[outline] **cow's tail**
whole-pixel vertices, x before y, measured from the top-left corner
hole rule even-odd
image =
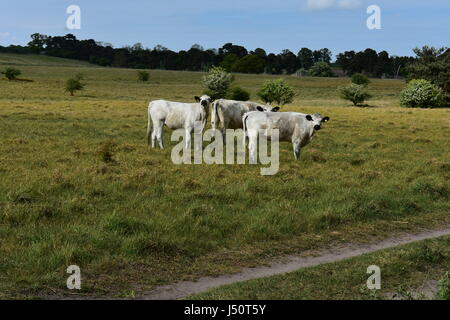
[[[151,135],[152,130],[151,129],[151,120],[150,109],[152,105],[151,102],[148,107],[148,119],[147,134],[146,139],[147,137],[147,145],[150,145]]]
[[[243,116],[242,120],[243,126],[243,145],[245,149],[246,144],[247,128],[246,122],[248,118],[248,113],[245,113]]]
[[[217,112],[217,108],[219,103],[218,99],[217,101],[214,101],[212,106],[211,123],[212,128],[215,132],[216,129],[218,116]]]

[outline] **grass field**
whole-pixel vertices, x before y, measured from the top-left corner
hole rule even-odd
[[[101,68],[64,59],[0,54],[3,67],[20,64],[21,76],[34,82],[0,80],[0,297],[43,297],[75,294],[66,289],[66,267],[73,264],[81,266],[83,281],[80,295],[132,296],[142,289],[179,280],[236,271],[242,267],[263,263],[272,257],[341,242],[362,241],[390,233],[426,227],[435,228],[450,222],[449,183],[449,129],[450,109],[421,110],[399,108],[398,95],[405,83],[393,80],[373,80],[369,88],[374,97],[367,108],[356,108],[337,98],[336,87],[350,80],[285,77],[300,93],[291,105],[283,107],[282,111],[319,112],[332,118],[303,151],[301,161],[294,162],[290,144],[281,144],[279,173],[270,177],[259,176],[260,166],[238,165],[174,165],[170,159],[170,130],[165,136],[166,150],[150,149],[145,145],[146,109],[149,101],[158,98],[192,102],[194,95],[201,94],[201,73],[185,72],[151,71],[150,83],[138,83],[136,70]],[[260,85],[272,76],[236,75],[236,84],[250,90],[253,100]],[[86,89],[72,97],[63,91],[65,79],[79,72],[85,75]],[[112,155],[113,161],[104,162],[105,153]]]
[[[290,299],[294,300],[311,299],[331,300],[354,299],[441,299],[450,300],[450,236],[436,239],[423,241],[354,258],[339,262],[322,265],[283,275],[237,283],[232,285],[225,286],[188,298],[193,299],[259,300]],[[371,274],[367,274],[367,266],[376,265],[381,269],[380,290],[368,290],[366,283]]]

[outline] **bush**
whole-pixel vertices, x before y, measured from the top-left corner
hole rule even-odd
[[[444,95],[442,89],[428,81],[423,79],[410,81],[405,89],[401,92],[400,97],[400,102],[401,106],[405,107],[418,108],[432,108],[441,106],[443,103]]]
[[[71,78],[66,81],[65,91],[70,93],[71,96],[73,96],[75,91],[83,90],[85,85],[86,84],[81,83],[82,78],[83,80],[83,76],[82,74],[78,74],[73,78]]]
[[[241,101],[248,101],[250,98],[250,93],[240,87],[232,87],[228,92],[226,97],[228,98],[226,99]]]
[[[284,82],[286,81],[282,79],[271,81],[270,79],[264,83],[263,87],[259,90],[257,94],[265,103],[269,103],[276,102],[278,106],[286,104],[291,103],[296,94],[293,88]]]
[[[207,75],[203,77],[203,82],[202,84],[205,89],[204,93],[210,96],[214,100],[225,97],[229,89],[231,84],[234,80],[234,77],[224,69],[220,67],[212,67]]]
[[[330,77],[334,76],[334,74],[329,64],[325,62],[317,62],[310,68],[309,73],[311,76],[320,77]]]
[[[149,80],[150,74],[148,72],[144,71],[138,71],[138,77],[139,81],[146,82]]]
[[[352,83],[352,84],[349,85],[344,87],[339,87],[338,90],[339,93],[341,98],[347,100],[351,101],[356,106],[362,103],[367,99],[371,98],[371,95],[365,90],[365,86]]]
[[[2,72],[8,80],[15,80],[21,73],[21,71],[17,69],[12,68],[8,68],[3,72]]]
[[[355,84],[360,85],[367,86],[370,82],[370,81],[367,76],[364,75],[360,73],[354,73],[351,78],[351,82]]]

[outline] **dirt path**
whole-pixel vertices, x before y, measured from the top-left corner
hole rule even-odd
[[[318,255],[305,257],[297,256],[289,256],[283,259],[285,263],[275,262],[267,266],[252,268],[245,268],[239,273],[228,275],[224,275],[217,277],[204,277],[195,282],[189,281],[178,282],[170,285],[160,286],[153,290],[145,292],[136,298],[147,300],[168,300],[179,299],[211,289],[220,286],[237,282],[276,275],[295,271],[302,268],[333,262],[360,255],[409,243],[427,239],[435,238],[446,235],[450,235],[450,225],[445,229],[434,231],[425,231],[420,233],[407,235],[394,238],[389,238],[375,243],[367,244],[350,244],[336,248],[328,249],[319,251]]]

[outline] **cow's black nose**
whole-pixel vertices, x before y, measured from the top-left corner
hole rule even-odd
[[[201,104],[203,106],[207,106],[207,102],[206,101],[202,101]]]
[[[321,126],[319,125],[315,125],[314,128],[316,131],[320,130],[321,128]]]

